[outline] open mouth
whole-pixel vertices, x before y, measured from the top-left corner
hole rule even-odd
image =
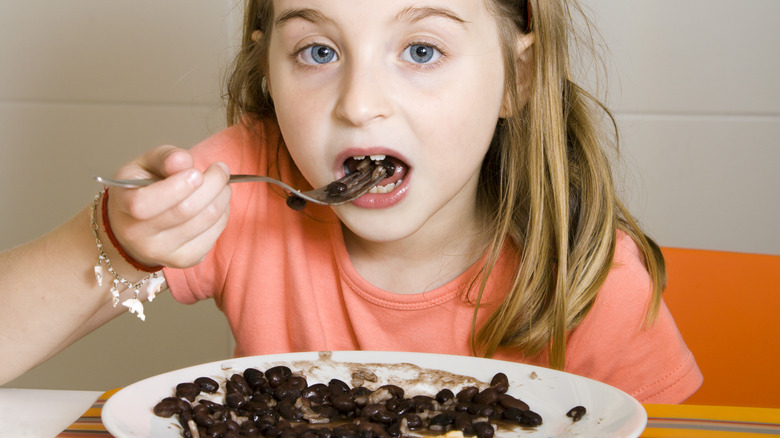
[[[389,193],[401,184],[408,170],[408,165],[401,160],[395,157],[383,155],[372,155],[368,156],[353,156],[344,161],[344,168],[346,175],[356,171],[362,165],[366,165],[366,158],[378,165],[384,165],[387,176],[378,184],[370,189],[368,193],[378,194]]]

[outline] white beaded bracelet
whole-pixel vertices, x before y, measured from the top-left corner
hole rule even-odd
[[[160,270],[151,274],[134,283],[122,277],[114,270],[110,260],[103,248],[103,244],[98,234],[97,211],[101,198],[105,191],[101,191],[95,197],[92,207],[90,218],[90,225],[95,239],[98,252],[98,260],[94,267],[94,273],[98,286],[102,286],[104,275],[103,264],[113,278],[110,290],[113,306],[116,307],[120,301],[120,295],[119,288],[122,286],[133,290],[133,297],[122,302],[123,306],[127,307],[129,312],[136,314],[139,319],[145,322],[143,303],[139,299],[140,290],[146,285],[147,300],[151,303],[156,295],[161,292],[165,283],[165,279]]]

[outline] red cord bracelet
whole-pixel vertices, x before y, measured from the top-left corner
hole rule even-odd
[[[107,206],[109,193],[108,188],[105,188],[101,209],[103,225],[107,236],[114,247],[121,256],[126,261],[137,270],[149,273],[153,273],[163,269],[163,266],[148,267],[148,266],[142,264],[135,260],[124,251],[116,238],[110,226],[108,215],[108,210]]]

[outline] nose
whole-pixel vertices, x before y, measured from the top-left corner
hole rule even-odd
[[[381,75],[380,68],[366,61],[358,63],[349,63],[346,67],[340,85],[340,92],[335,110],[336,117],[354,126],[363,126],[380,119],[388,117],[391,111],[391,104],[388,99],[387,88],[388,84]]]

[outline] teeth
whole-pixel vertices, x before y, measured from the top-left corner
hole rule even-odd
[[[373,161],[381,161],[385,159],[386,157],[386,155],[370,155],[370,159]]]
[[[368,193],[378,194],[389,193],[393,191],[396,187],[396,186],[401,184],[402,180],[400,180],[395,183],[390,183],[384,186],[375,186],[370,189]]]
[[[364,156],[353,156],[352,158],[357,161],[358,161],[362,160],[366,158],[366,156],[362,155]]]

